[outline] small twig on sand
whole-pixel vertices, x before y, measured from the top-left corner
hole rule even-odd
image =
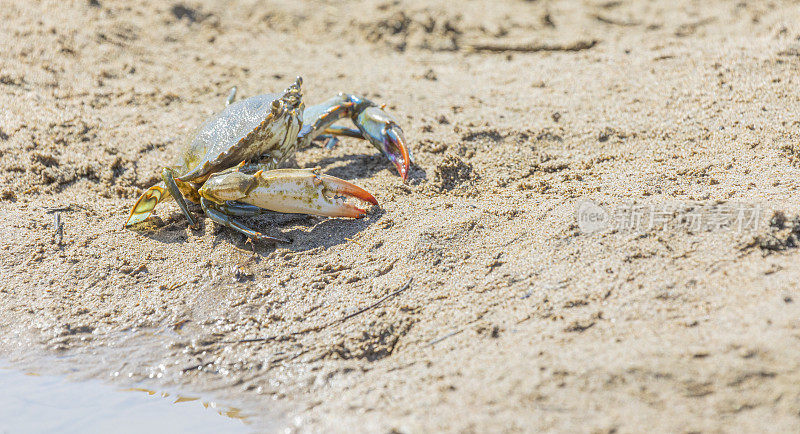
[[[63,223],[61,219],[61,212],[54,212],[54,226],[55,230],[54,239],[55,244],[60,248],[62,246],[63,238]]]
[[[605,24],[621,26],[626,26],[624,27],[632,26],[636,26],[642,24],[637,21],[627,21],[614,18],[607,17],[599,14],[595,14],[591,16],[598,21]]]
[[[54,214],[54,218],[53,218],[55,231],[54,236],[54,243],[60,248],[63,243],[63,223],[61,219],[61,212],[68,212],[73,211],[73,203],[68,205],[48,208],[44,208],[46,214]]]
[[[69,205],[56,207],[49,208],[45,208],[45,212],[49,214],[54,213],[72,211],[72,204]]]
[[[412,280],[410,277],[409,280],[399,289],[383,297],[371,305],[361,309],[351,314],[347,315],[320,328],[323,329],[329,326],[339,323],[343,322],[358,315],[374,308],[386,300],[404,291],[410,287]]]
[[[600,42],[597,40],[581,40],[567,44],[553,44],[535,43],[516,45],[498,43],[492,44],[492,43],[468,45],[466,49],[472,51],[499,52],[524,52],[528,53],[535,52],[575,52],[590,49],[597,45]]]
[[[325,324],[319,327],[315,327],[293,332],[278,336],[273,336],[258,338],[243,339],[234,341],[223,341],[220,343],[239,343],[262,342],[280,340],[286,337],[294,336],[307,333],[313,331],[320,331],[331,326],[344,322],[367,311],[375,308],[382,303],[392,297],[393,297],[410,288],[413,279],[411,278],[399,289],[386,295],[370,305],[363,308],[353,313],[349,314]]]
[[[463,329],[462,329],[447,334],[439,338],[437,338],[431,341],[426,345],[428,346],[432,346],[451,337],[459,334],[463,332]]]

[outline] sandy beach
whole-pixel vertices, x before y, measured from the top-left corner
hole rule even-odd
[[[124,1],[0,2],[0,355],[15,366],[105,381],[209,393],[249,409],[254,431],[343,432],[796,432],[800,427],[800,143],[800,5],[796,2],[542,0],[448,1]],[[202,122],[221,110],[233,85],[242,98],[282,90],[302,75],[305,104],[317,104],[342,91],[383,103],[403,128],[415,161],[407,183],[369,142],[347,138],[330,150],[318,143],[297,153],[292,166],[314,168],[365,187],[381,203],[359,221],[272,213],[246,220],[264,231],[293,238],[291,244],[252,243],[200,215],[200,229],[192,230],[174,203],[163,203],[144,225],[122,228],[131,208]]]

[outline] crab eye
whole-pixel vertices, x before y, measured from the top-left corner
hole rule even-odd
[[[285,93],[299,93],[302,83],[302,77],[298,76],[293,84],[290,85],[285,91]]]
[[[283,103],[281,100],[277,99],[273,100],[271,104],[271,108],[273,113],[276,114],[281,111]]]

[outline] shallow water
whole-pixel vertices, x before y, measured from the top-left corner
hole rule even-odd
[[[112,432],[116,433],[139,432],[245,432],[252,430],[246,424],[246,415],[236,408],[222,407],[213,402],[204,401],[199,398],[156,392],[144,389],[122,389],[97,381],[73,382],[61,376],[29,374],[13,369],[0,368],[0,433],[35,433],[54,432],[65,433]]]

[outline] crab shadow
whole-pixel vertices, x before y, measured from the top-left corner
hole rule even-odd
[[[190,229],[185,219],[180,213],[172,213],[166,221],[156,217],[132,229],[148,238],[164,243],[186,243],[190,231],[196,236],[203,236],[210,232],[214,236],[213,247],[226,243],[231,244],[243,249],[251,250],[259,256],[269,254],[277,248],[283,248],[298,252],[310,250],[321,247],[325,249],[348,242],[360,232],[377,222],[385,212],[380,208],[373,208],[364,218],[356,219],[319,217],[297,214],[285,214],[267,211],[256,217],[239,219],[246,225],[267,235],[292,240],[288,243],[276,243],[255,241],[251,244],[246,236],[230,229],[214,224],[201,213],[196,213],[200,221],[200,229]]]
[[[180,212],[172,212],[169,210],[164,214],[168,214],[168,217],[152,216],[143,222],[126,229],[144,237],[167,244],[173,244],[182,243],[188,240],[188,235],[190,232],[196,235],[204,235],[207,226],[201,224],[201,229],[192,229],[188,226],[188,222]],[[198,214],[196,209],[192,209],[195,216],[204,217],[202,213]]]
[[[294,251],[300,252],[315,249],[321,247],[326,249],[349,242],[359,233],[365,230],[374,224],[384,215],[385,211],[379,208],[374,208],[368,215],[360,219],[330,218],[305,216],[305,222],[297,220],[295,224],[291,229],[282,231],[282,235],[290,238],[294,242],[287,244],[280,244],[276,247],[282,247]],[[285,228],[289,225],[277,225]]]
[[[326,249],[349,242],[359,233],[378,221],[385,212],[379,208],[374,208],[364,217],[360,219],[334,218],[320,217],[296,214],[283,214],[269,211],[257,217],[247,219],[246,223],[251,227],[258,230],[267,235],[290,239],[289,243],[254,242],[252,246],[246,236],[232,230],[214,225],[215,236],[214,245],[225,242],[234,244],[242,248],[252,249],[255,254],[262,256],[280,248],[296,252],[301,252],[316,249],[321,247]]]
[[[380,154],[369,155],[357,154],[345,154],[347,155],[325,157],[309,165],[323,168],[324,173],[328,175],[344,179],[365,178],[371,177],[380,171],[389,169],[389,162]]]
[[[376,153],[371,155],[357,154],[349,154],[338,156],[333,156],[325,157],[307,166],[310,167],[322,167],[325,174],[344,179],[361,179],[371,177],[384,170],[389,170],[395,177],[397,173],[393,168],[391,163],[380,153]],[[419,166],[413,164],[409,173],[409,182],[420,182],[427,178],[427,173]]]

